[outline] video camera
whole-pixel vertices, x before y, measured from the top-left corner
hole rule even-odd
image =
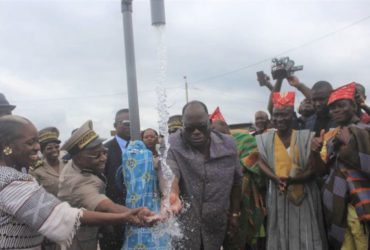
[[[279,79],[283,79],[292,76],[295,71],[303,70],[303,66],[294,66],[295,62],[294,61],[289,59],[289,57],[284,57],[280,58],[273,58],[272,61],[272,66],[271,70],[272,76],[274,80]]]

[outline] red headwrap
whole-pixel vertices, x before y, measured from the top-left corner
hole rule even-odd
[[[355,82],[353,82],[338,88],[334,90],[333,91],[330,96],[327,104],[329,105],[338,100],[343,99],[349,99],[354,100],[355,96],[356,87]]]
[[[289,107],[294,107],[295,97],[295,92],[290,92],[284,93],[278,92],[274,92],[272,102],[273,100],[273,106],[274,108]]]
[[[225,120],[219,108],[220,107],[217,107],[214,112],[210,115],[210,120],[213,122],[219,120],[220,120],[225,122]]]

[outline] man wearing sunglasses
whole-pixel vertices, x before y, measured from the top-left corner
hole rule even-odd
[[[106,180],[103,173],[107,157],[108,150],[102,143],[104,140],[97,135],[93,129],[91,121],[88,121],[77,130],[73,134],[64,144],[61,149],[67,151],[72,158],[65,166],[59,178],[59,187],[58,196],[61,200],[66,201],[72,206],[77,207],[81,207],[91,211],[115,213],[125,213],[133,210],[115,203],[105,195]],[[86,226],[82,225],[78,231],[68,250],[92,250],[97,249],[98,237],[98,227]],[[151,211],[146,208],[142,208],[128,217],[128,223],[141,226],[146,225],[149,220],[149,216],[155,215]]]
[[[237,221],[240,215],[241,176],[241,169],[235,144],[232,138],[228,135],[219,133],[210,129],[210,122],[206,105],[199,101],[193,101],[186,104],[183,109],[183,128],[170,136],[170,146],[167,161],[175,176],[169,196],[170,200],[169,212],[177,214],[178,213],[184,236],[175,243],[184,249],[220,249],[227,229],[228,222]],[[161,186],[166,187],[165,178],[160,176]],[[229,230],[230,234],[237,229]],[[188,208],[181,211],[182,206]]]
[[[124,197],[126,197],[126,190],[124,185],[122,185],[123,190],[117,190],[115,183],[115,178],[118,167],[122,164],[122,156],[130,140],[130,130],[129,109],[122,109],[116,112],[114,124],[115,132],[115,136],[110,140],[103,145],[108,149],[107,159],[105,166],[104,173],[107,179],[106,196],[116,203],[123,205],[125,200]],[[107,231],[101,230],[102,237],[99,241],[100,247],[103,250],[120,250],[123,243],[123,239],[122,235],[124,234],[124,228],[120,226],[114,226],[114,232]]]

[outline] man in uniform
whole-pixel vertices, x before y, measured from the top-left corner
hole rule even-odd
[[[169,116],[168,125],[168,130],[169,134],[175,133],[178,129],[182,128],[183,124],[182,123],[182,116],[180,115],[174,115],[170,117]]]
[[[61,173],[58,196],[62,200],[69,202],[71,206],[78,207],[82,207],[88,210],[93,211],[116,213],[122,213],[130,211],[130,209],[121,205],[115,203],[105,195],[105,178],[103,172],[107,157],[107,149],[102,145],[103,140],[94,132],[91,121],[87,121],[83,126],[73,133],[71,137],[65,143],[62,147],[62,150],[66,150],[72,158],[66,165]],[[88,227],[82,225],[78,231],[69,249],[72,250],[92,250],[97,249],[97,239],[98,227]],[[145,225],[145,221],[149,221],[149,216],[155,215],[146,208],[142,208],[129,219],[130,224]]]
[[[60,151],[59,146],[61,142],[59,139],[59,130],[55,127],[48,127],[39,131],[39,136],[40,150],[44,157],[36,163],[30,170],[29,172],[39,183],[41,185],[50,193],[57,196],[58,192],[59,180],[59,176],[66,162],[60,159]]]

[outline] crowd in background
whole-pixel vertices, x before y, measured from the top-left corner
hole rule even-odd
[[[218,107],[212,114],[204,102],[192,101],[184,105],[181,115],[171,116],[168,122],[169,141],[170,145],[165,164],[160,158],[163,151],[163,138],[153,127],[143,130],[139,141],[130,141],[130,116],[128,108],[117,111],[113,124],[115,136],[106,142],[95,133],[91,120],[74,130],[69,139],[62,143],[59,139],[59,131],[51,121],[50,127],[37,130],[29,119],[11,114],[15,107],[9,104],[4,95],[0,94],[0,236],[0,249],[99,249],[105,250],[126,249],[254,249],[369,249],[370,185],[370,107],[366,105],[366,92],[364,86],[355,82],[334,88],[329,82],[320,81],[307,88],[295,75],[279,79],[272,86],[266,74],[261,85],[269,88],[270,96],[267,111],[256,111],[254,126],[231,130]],[[152,226],[167,220],[174,215],[178,219],[182,237],[172,237],[169,232],[157,236]],[[306,96],[295,112],[294,104],[296,95],[294,89]],[[279,92],[285,79],[293,89],[287,93]],[[165,168],[168,164],[174,176],[169,178]]]

